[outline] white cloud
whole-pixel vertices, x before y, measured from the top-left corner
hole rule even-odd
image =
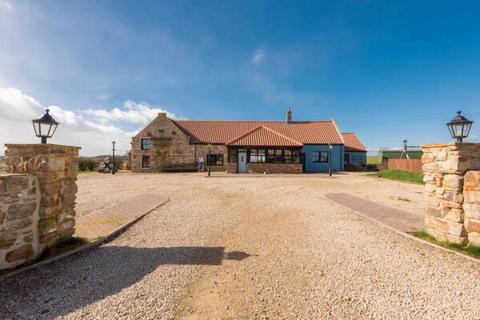
[[[11,11],[13,10],[13,7],[9,1],[4,0],[0,0],[0,10]]]
[[[82,146],[81,155],[94,155],[109,154],[113,139],[117,142],[119,153],[124,153],[130,150],[131,137],[139,131],[126,131],[114,121],[126,121],[141,127],[156,117],[159,112],[167,112],[163,109],[153,108],[144,103],[140,104],[128,99],[122,109],[115,108],[111,111],[100,109],[91,110],[86,113],[97,115],[93,120],[84,118],[79,110],[69,110],[63,107],[55,106],[48,106],[51,114],[60,124],[55,135],[49,142],[59,144]],[[33,98],[14,88],[0,88],[0,117],[1,121],[0,130],[0,154],[4,154],[4,143],[39,143],[39,138],[35,137],[31,121],[43,115],[45,107]]]
[[[157,106],[153,106],[147,103],[138,103],[132,100],[128,100],[123,103],[123,108],[113,108],[112,110],[100,109],[89,109],[83,110],[84,113],[93,115],[105,122],[120,121],[124,121],[132,124],[141,125],[145,125],[153,119],[160,113],[166,112],[169,118],[177,119],[181,118],[163,108]]]
[[[257,65],[264,61],[266,57],[266,55],[265,50],[261,49],[257,49],[254,53],[252,57],[250,62],[253,64]]]
[[[97,100],[101,101],[106,100],[109,96],[106,94],[102,94],[97,96],[96,95]]]

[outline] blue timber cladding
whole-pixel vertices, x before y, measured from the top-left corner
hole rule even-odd
[[[351,164],[361,166],[365,166],[367,163],[367,153],[365,152],[346,152],[346,153],[348,156],[348,164]]]
[[[328,152],[330,150],[328,145],[304,145],[300,152],[305,153],[305,172],[329,172],[329,162],[314,162],[314,152],[324,151]],[[332,151],[331,149],[332,158],[331,160],[332,170],[337,171],[342,171],[344,168],[344,145],[332,145]]]

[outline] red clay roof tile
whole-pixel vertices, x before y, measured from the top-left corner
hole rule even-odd
[[[366,152],[367,150],[354,133],[348,132],[344,132],[346,133],[342,133],[345,142],[344,147],[345,147],[345,151],[355,151]]]
[[[275,131],[264,126],[260,126],[245,134],[227,143],[227,145],[232,146],[262,146],[273,147],[292,146],[296,146],[300,147],[304,145],[299,142],[289,138]]]
[[[343,138],[339,133],[333,121],[290,122],[272,121],[218,121],[186,120],[172,120],[184,133],[191,137],[191,142],[204,143],[225,144],[246,134],[257,128],[262,126],[301,144],[343,144]]]

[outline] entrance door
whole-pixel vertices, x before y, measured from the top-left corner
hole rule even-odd
[[[306,164],[305,153],[301,153],[301,157],[302,169],[303,172],[306,172]]]
[[[247,153],[245,149],[239,149],[238,152],[238,173],[246,173],[247,171]]]

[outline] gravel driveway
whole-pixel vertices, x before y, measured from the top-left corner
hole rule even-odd
[[[326,199],[324,194],[332,192],[346,192],[421,215],[424,207],[421,186],[379,180],[356,174],[339,175],[332,179],[322,175],[295,175],[239,176],[216,173],[209,180],[202,174],[99,175],[95,174],[80,175],[78,214],[85,214],[139,194],[157,192],[170,196],[171,201],[150,214],[117,238],[107,244],[0,282],[0,319],[175,319],[422,319],[480,319],[480,265],[463,258],[403,237],[355,214],[351,211]]]

